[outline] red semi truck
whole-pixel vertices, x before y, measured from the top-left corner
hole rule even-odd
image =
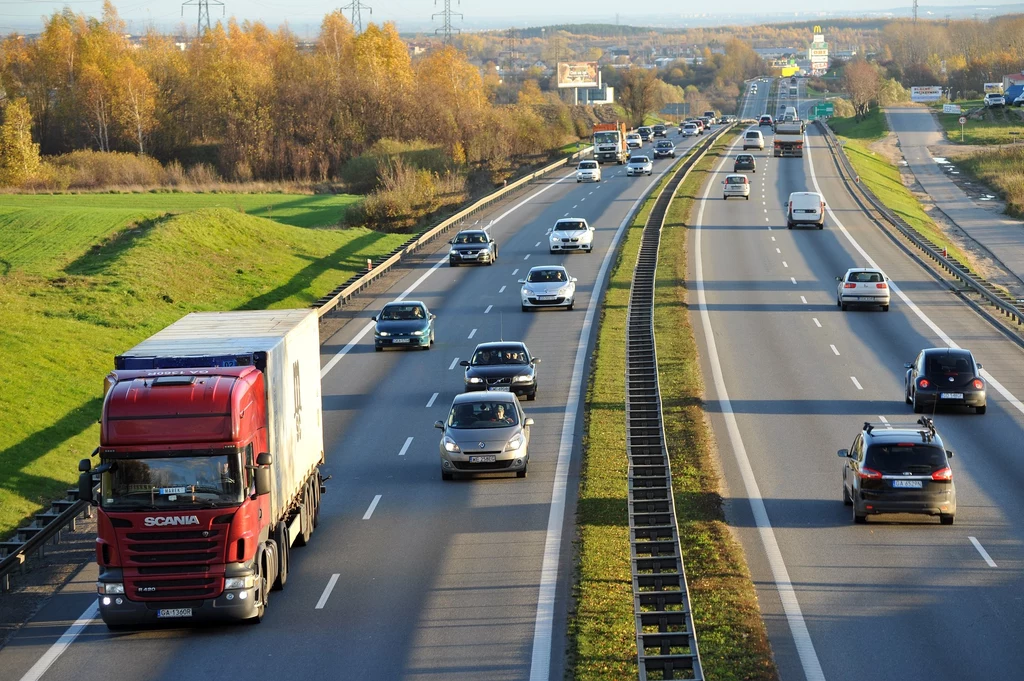
[[[163,621],[262,620],[271,590],[283,588],[287,580],[290,548],[307,543],[317,523],[323,481],[319,471],[323,458],[318,316],[311,310],[191,313],[115,359],[115,369],[106,379],[97,467],[88,459],[81,460],[80,497],[92,501],[94,476],[100,480],[96,549],[100,614],[108,627],[131,626]]]

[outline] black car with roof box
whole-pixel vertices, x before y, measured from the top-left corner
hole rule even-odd
[[[923,416],[916,424],[879,424],[865,423],[849,449],[838,450],[839,457],[845,459],[842,478],[842,496],[844,504],[852,507],[852,516],[855,523],[865,523],[869,514],[906,513],[939,516],[942,525],[953,525],[956,512],[956,492],[949,460],[954,452],[945,449],[931,419]]]
[[[531,356],[525,343],[501,341],[478,344],[470,360],[461,360],[460,365],[465,367],[465,391],[489,391],[512,392],[529,400],[535,400],[537,387],[536,365],[541,359]]]
[[[960,406],[973,407],[976,414],[984,414],[987,409],[987,385],[979,373],[983,366],[977,362],[969,350],[957,348],[930,348],[922,350],[914,361],[904,365],[907,370],[905,378],[905,401],[913,406],[915,413],[921,413],[926,410],[935,411],[940,406]]]

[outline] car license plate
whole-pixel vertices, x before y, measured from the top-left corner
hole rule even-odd
[[[940,399],[964,399],[964,394],[962,393],[940,393]]]
[[[895,488],[920,489],[922,488],[922,480],[893,480],[891,485]]]
[[[405,338],[396,338],[391,341],[394,343],[409,343],[411,339]]]
[[[496,455],[484,455],[480,456],[469,456],[470,463],[492,463],[496,462]]]
[[[192,617],[193,612],[192,608],[177,608],[173,609],[159,609],[157,612],[157,618],[179,618]]]
[[[489,391],[500,391],[507,392],[511,389],[507,386],[493,386],[488,388]]]
[[[555,296],[546,295],[537,296],[539,300],[548,301],[554,300],[557,297]]]

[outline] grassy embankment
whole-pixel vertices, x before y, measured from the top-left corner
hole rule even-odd
[[[686,301],[686,243],[691,206],[710,170],[734,137],[719,142],[683,183],[667,216],[659,260],[655,321],[660,377],[679,526],[705,677],[722,680],[773,680],[777,678],[756,598],[742,552],[725,523],[714,461],[715,451],[702,408],[702,379]],[[570,623],[572,677],[580,681],[616,681],[636,677],[635,629],[632,605],[627,497],[624,400],[625,332],[630,283],[644,224],[654,199],[648,200],[626,233],[606,294],[588,394],[583,468],[577,520],[579,561],[576,589],[577,604]]]
[[[959,168],[968,175],[985,184],[1001,196],[1006,203],[1006,213],[1019,218],[1024,217],[1024,145],[1019,144],[989,151],[979,152],[956,159]]]
[[[883,138],[889,131],[883,112],[875,107],[860,123],[853,118],[831,118],[829,124],[844,143],[844,150],[865,185],[890,209],[901,217],[921,234],[937,244],[945,245],[949,255],[963,262],[968,262],[963,254],[925,212],[910,190],[902,184],[899,169],[893,165],[883,156],[870,150],[871,143]]]
[[[1013,107],[1000,107],[989,109],[984,107],[983,100],[966,100],[959,103],[966,117],[968,111],[979,109],[976,113],[971,115],[963,127],[963,137],[961,141],[961,127],[959,123],[960,114],[943,114],[941,105],[934,106],[941,126],[946,133],[949,142],[956,144],[979,145],[1000,145],[1013,143],[1016,137],[1024,143],[1024,109]],[[1011,132],[1019,133],[1012,136]]]
[[[303,307],[362,267],[366,259],[389,252],[407,238],[361,229],[328,229],[358,197],[344,196],[196,194],[0,195],[0,409],[5,421],[0,436],[0,536],[5,536],[25,518],[62,493],[77,479],[77,461],[96,447],[102,379],[112,366],[112,357],[190,311]]]

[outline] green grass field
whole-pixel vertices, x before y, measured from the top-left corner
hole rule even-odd
[[[941,114],[941,106],[937,107],[937,115],[941,126],[946,133],[949,141],[957,144],[961,143],[971,145],[1003,145],[1013,143],[1016,138],[1024,143],[1024,109],[1013,107],[999,107],[985,110],[982,99],[959,102],[965,113],[980,107],[981,120],[977,120],[975,115],[969,117],[963,128],[963,137],[961,141],[961,127],[959,123],[959,114]]]
[[[837,135],[849,139],[870,142],[884,137],[889,131],[884,113],[877,107],[870,110],[869,114],[859,121],[852,117],[847,118],[835,117],[829,119],[829,125]]]
[[[697,352],[689,324],[686,302],[686,225],[693,201],[713,163],[717,162],[732,137],[719,142],[683,183],[667,215],[660,255],[655,319],[661,384],[681,539],[706,679],[773,681],[776,676],[752,584],[741,552],[724,522],[714,462],[714,450],[700,404],[702,388]],[[630,284],[645,221],[654,203],[648,199],[627,231],[612,273],[604,303],[587,399],[584,449],[577,517],[578,573],[576,583],[577,606],[570,622],[571,677],[579,681],[619,681],[637,676],[629,543],[625,442],[625,333]]]
[[[332,224],[355,198],[272,195],[125,194],[66,196],[0,196],[0,364],[0,411],[6,421],[0,435],[0,537],[8,534],[20,521],[63,492],[77,477],[77,461],[98,445],[98,418],[103,377],[112,366],[112,357],[190,311],[304,307],[362,267],[366,258],[384,255],[408,238],[361,229],[313,229],[308,226]]]
[[[1024,217],[1024,144],[1016,144],[995,149],[978,152],[956,160],[957,164],[963,172],[993,188],[1007,203],[1006,213],[1015,217]]]

